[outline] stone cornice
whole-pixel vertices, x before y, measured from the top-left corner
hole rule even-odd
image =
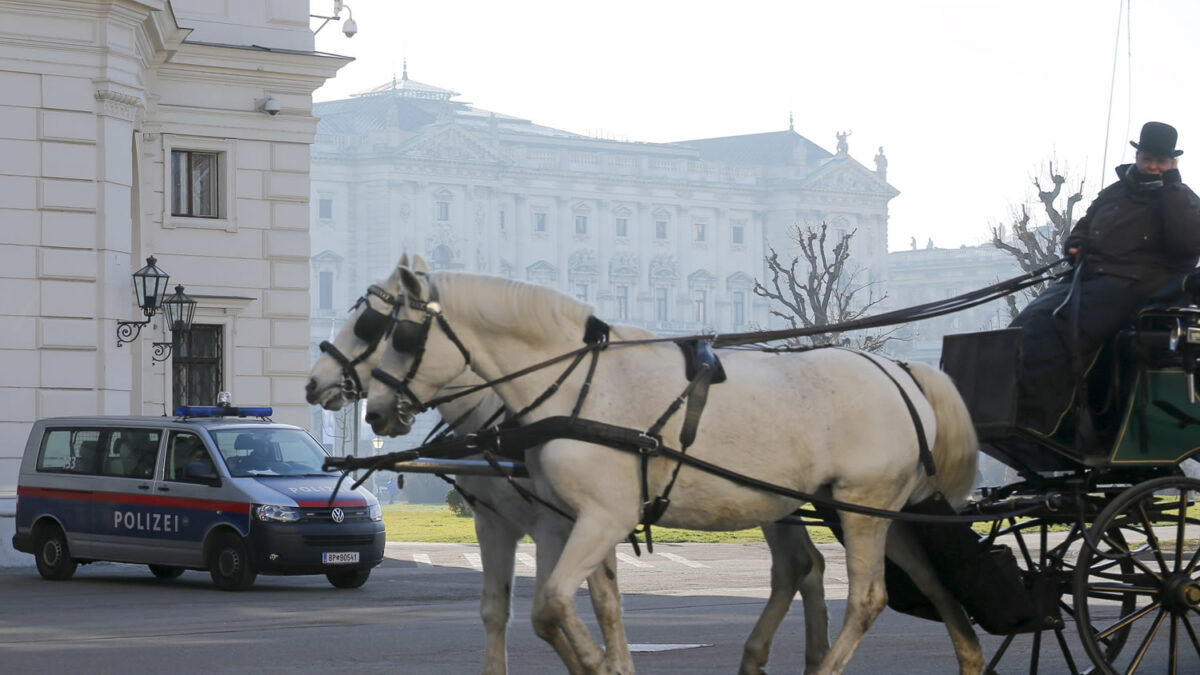
[[[100,115],[116,118],[132,122],[137,116],[138,111],[143,105],[142,99],[135,95],[121,92],[108,88],[106,83],[98,83],[99,88],[95,89],[94,96],[98,103],[98,111]]]

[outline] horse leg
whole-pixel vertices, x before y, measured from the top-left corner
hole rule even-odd
[[[797,566],[797,577],[804,610],[806,638],[805,673],[815,673],[830,649],[828,633],[828,615],[824,584],[825,562],[823,556],[816,547],[809,535],[805,526],[788,526],[799,531],[795,534],[797,547],[793,552]]]
[[[805,657],[807,673],[814,672],[829,649],[828,634],[828,618],[823,585],[824,559],[811,540],[804,526],[772,524],[761,527],[772,555],[771,590],[767,603],[744,646],[739,675],[760,675],[764,673],[774,635],[790,607],[797,590],[801,593],[805,617],[806,645]]]
[[[887,557],[903,569],[921,591],[934,605],[947,628],[959,662],[961,675],[979,675],[985,666],[981,646],[965,612],[961,605],[938,580],[935,572],[922,546],[916,539],[907,523],[897,522],[892,525],[887,538]]]
[[[533,627],[536,634],[550,645],[559,656],[570,675],[583,675],[587,672],[580,663],[571,645],[562,631],[555,624],[542,624],[537,619],[537,601],[546,583],[546,579],[557,564],[567,537],[570,523],[558,515],[546,510],[541,510],[536,520],[534,537],[536,544],[535,554],[536,564],[533,621]]]
[[[632,657],[629,650],[621,616],[621,599],[617,580],[615,548],[608,552],[601,566],[588,577],[587,583],[593,607],[605,644],[605,658],[619,672],[633,672]]]
[[[613,547],[622,535],[614,524],[580,513],[553,569],[535,594],[533,612],[534,631],[544,639],[551,639],[559,630],[565,636],[580,666],[588,673],[602,673],[606,675],[632,675],[632,664],[625,670],[616,670],[622,665],[607,661],[605,655],[575,611],[574,596],[581,583],[594,571],[600,568],[608,556],[612,555]]]
[[[506,632],[511,613],[512,584],[514,575],[514,562],[517,545],[524,532],[487,506],[480,505],[475,508],[475,528],[480,547],[483,574],[480,613],[485,629],[485,645],[483,675],[505,675],[507,671]]]
[[[840,675],[873,622],[886,605],[887,599],[884,577],[884,554],[889,524],[887,520],[839,511],[844,533],[849,588],[846,614],[842,628],[817,672],[830,675]],[[836,497],[852,503],[863,503],[868,500],[852,497],[840,496]]]

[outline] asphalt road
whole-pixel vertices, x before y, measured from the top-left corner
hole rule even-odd
[[[483,627],[478,617],[479,588],[478,547],[469,545],[389,544],[386,559],[361,590],[337,590],[320,577],[260,577],[250,592],[231,593],[214,590],[206,572],[187,572],[176,580],[158,581],[142,566],[103,563],[81,566],[72,581],[44,582],[31,567],[0,569],[0,672],[7,673],[373,673],[434,674],[478,672],[482,662]],[[638,673],[735,673],[742,646],[768,593],[769,557],[763,544],[659,544],[653,554],[638,558],[623,544],[618,567],[627,631]],[[859,647],[848,673],[958,673],[953,651],[941,625],[885,611]],[[533,548],[522,544],[518,558],[513,621],[509,630],[509,666],[514,675],[564,672],[554,652],[534,635],[528,621],[533,582]],[[798,600],[776,639],[769,669],[774,673],[799,673],[803,667],[803,622]],[[845,610],[845,578],[840,546],[825,546],[831,624],[836,632]],[[999,672],[1028,673],[1029,637],[1017,639]],[[1066,672],[1061,658],[1043,664],[1040,673]],[[585,592],[580,591],[578,607],[595,632]],[[985,651],[990,657],[1001,639],[984,635]]]

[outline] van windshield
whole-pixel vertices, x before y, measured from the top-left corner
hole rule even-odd
[[[209,431],[231,475],[235,477],[276,476],[333,475],[337,472],[324,472],[321,467],[327,455],[322,447],[304,431],[296,429],[242,428]]]

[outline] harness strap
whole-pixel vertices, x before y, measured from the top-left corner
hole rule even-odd
[[[904,389],[888,371],[880,363],[863,352],[853,351],[877,367],[895,385],[901,396],[912,419],[917,434],[919,459],[927,475],[933,477],[936,473],[936,467],[921,420],[910,397]],[[905,368],[911,377],[911,371]]]
[[[347,472],[363,468],[385,468],[393,463],[427,457],[451,459],[482,453],[485,447],[497,447],[497,453],[510,458],[517,451],[542,444],[549,440],[567,438],[604,446],[627,452],[649,452],[662,455],[741,486],[801,501],[824,505],[838,510],[870,516],[909,522],[940,523],[993,521],[1005,518],[1019,517],[1044,507],[1042,500],[1009,512],[974,515],[942,516],[885,510],[841,501],[777,485],[747,476],[665,446],[639,430],[586,419],[571,421],[567,416],[556,416],[537,421],[523,427],[488,430],[418,448],[375,457],[328,457],[323,465],[328,469],[338,469]],[[503,438],[502,446],[495,445],[498,436]]]

